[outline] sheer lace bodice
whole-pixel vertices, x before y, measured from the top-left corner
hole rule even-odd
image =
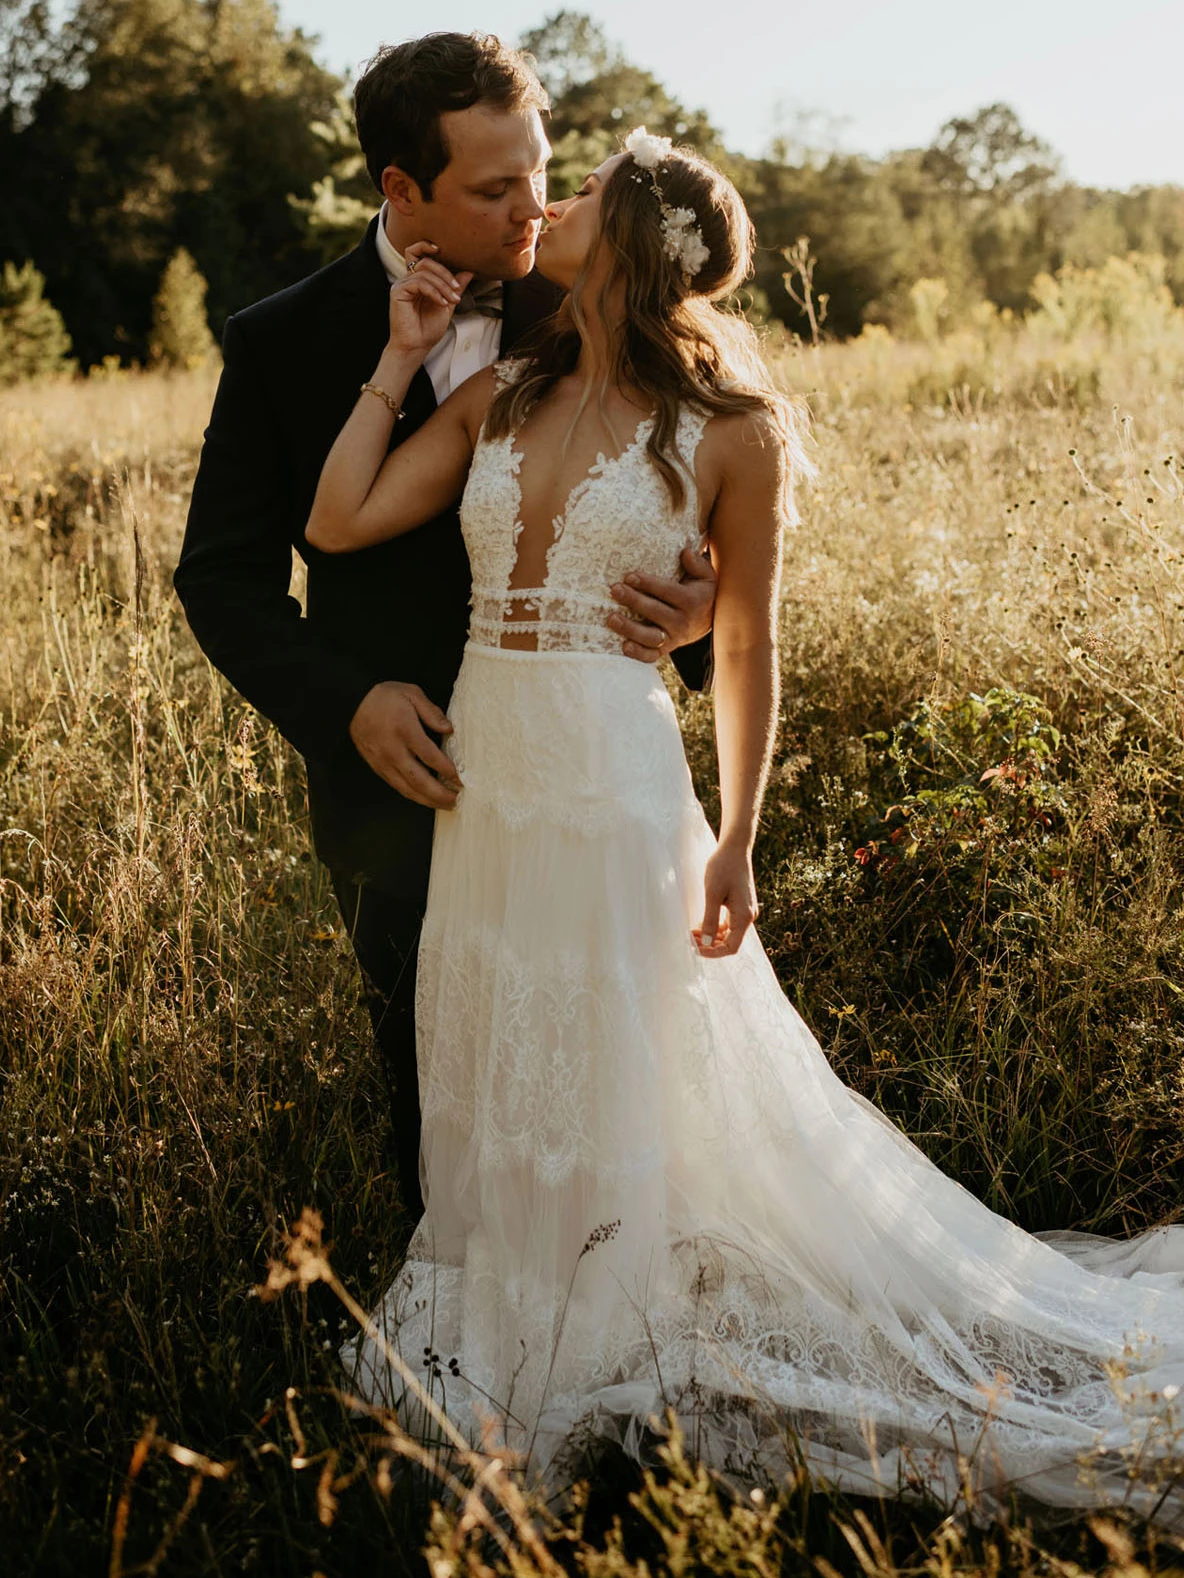
[[[523,528],[518,475],[522,458],[515,435],[479,439],[459,515],[474,581],[469,639],[478,645],[499,647],[507,636],[535,636],[538,651],[620,653],[620,637],[606,625],[606,616],[618,608],[607,589],[632,570],[676,578],[682,549],[700,543],[699,499],[694,480],[694,457],[708,419],[706,414],[683,408],[675,440],[688,477],[684,503],[677,509],[645,450],[653,418],[642,420],[630,444],[616,457],[600,456],[569,495],[565,507],[553,523],[554,539],[547,550],[544,586],[513,586]],[[515,380],[524,364],[511,360],[497,364],[494,374],[502,384]]]

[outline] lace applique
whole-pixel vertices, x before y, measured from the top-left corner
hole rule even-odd
[[[665,484],[644,451],[653,418],[642,419],[631,443],[615,458],[601,455],[569,495],[546,555],[545,586],[511,588],[522,530],[519,476],[522,457],[513,434],[478,442],[460,510],[462,529],[472,571],[471,642],[498,647],[506,634],[535,635],[538,650],[620,653],[620,638],[605,621],[617,608],[607,589],[631,570],[677,578],[681,551],[700,542],[698,493],[694,483],[694,458],[709,416],[684,407],[679,418],[675,441],[689,480],[681,507],[673,508]],[[495,378],[503,386],[516,382],[528,364],[520,359],[495,363]]]

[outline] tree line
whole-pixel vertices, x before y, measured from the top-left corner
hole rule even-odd
[[[16,341],[26,347],[18,373],[63,358],[67,339],[79,364],[196,358],[231,311],[293,281],[354,242],[375,202],[353,140],[346,82],[317,60],[317,40],[283,26],[270,0],[81,0],[65,17],[45,0],[0,0],[0,369],[13,367]],[[523,37],[553,98],[551,190],[562,195],[637,122],[699,148],[726,168],[746,198],[760,242],[756,279],[743,300],[749,312],[810,331],[800,289],[786,290],[785,275],[808,265],[823,331],[842,338],[873,321],[908,330],[919,279],[943,281],[942,314],[953,323],[984,300],[1018,313],[1029,306],[1036,277],[1070,263],[1089,268],[1132,251],[1162,255],[1173,297],[1184,302],[1184,189],[1167,185],[1115,193],[1066,181],[1055,153],[1025,129],[1007,105],[992,105],[942,126],[931,145],[874,159],[784,135],[759,159],[732,154],[705,112],[683,105],[659,79],[627,60],[588,16],[561,10]],[[807,236],[810,254],[785,255]]]

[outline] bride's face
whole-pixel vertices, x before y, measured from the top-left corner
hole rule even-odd
[[[604,186],[615,169],[627,157],[624,153],[611,156],[586,178],[578,192],[568,199],[547,203],[545,210],[547,225],[539,240],[536,256],[536,267],[547,279],[565,289],[570,289],[586,260],[598,234],[601,198]]]

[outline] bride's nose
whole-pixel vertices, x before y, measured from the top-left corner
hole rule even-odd
[[[562,216],[566,206],[566,200],[554,200],[545,204],[543,212],[548,223],[552,223]]]

